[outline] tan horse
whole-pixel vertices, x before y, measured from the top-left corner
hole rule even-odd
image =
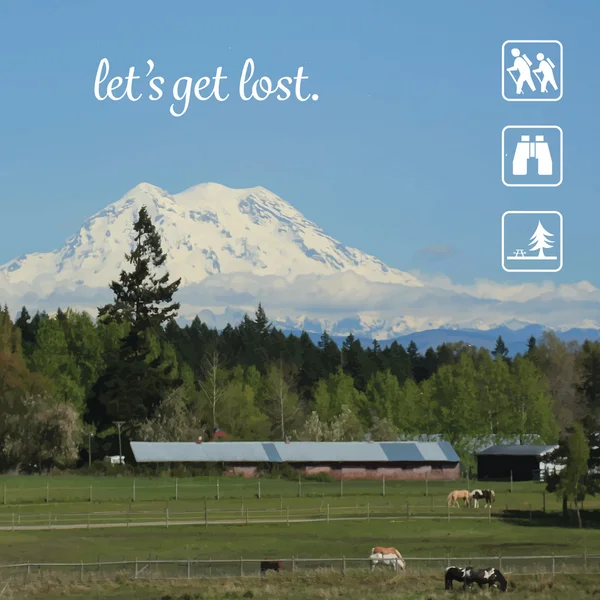
[[[459,507],[459,500],[464,500],[465,506],[470,507],[470,494],[468,490],[454,490],[448,495],[447,502],[449,508],[452,505]]]
[[[371,554],[393,554],[397,556],[398,558],[402,559],[401,555],[397,549],[392,547],[385,547],[377,546],[373,548],[372,547]]]
[[[371,571],[373,571],[377,563],[381,562],[385,564],[391,564],[396,572],[399,567],[401,571],[406,569],[406,564],[397,548],[376,546],[377,547],[372,548],[370,557]]]

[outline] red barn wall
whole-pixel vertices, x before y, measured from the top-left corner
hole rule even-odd
[[[352,466],[337,468],[327,465],[297,466],[299,473],[310,475],[321,473],[326,473],[334,479],[340,479],[349,480],[353,479],[372,480],[382,480],[385,476],[385,480],[458,480],[460,476],[460,468],[459,464],[454,465],[446,464],[438,466],[419,463],[420,464],[406,464],[395,466]],[[225,475],[239,476],[250,478],[258,476],[255,466],[245,465],[233,465],[226,471]]]

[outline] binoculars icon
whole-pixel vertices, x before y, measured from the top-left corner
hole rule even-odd
[[[512,175],[527,175],[529,160],[534,158],[537,162],[537,175],[552,175],[553,169],[552,159],[548,145],[543,135],[535,135],[535,141],[531,142],[531,136],[527,135],[522,135],[521,140],[517,145],[513,159]]]

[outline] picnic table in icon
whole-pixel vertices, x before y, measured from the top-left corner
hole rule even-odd
[[[516,257],[525,257],[525,253],[524,249],[516,249],[513,254]]]

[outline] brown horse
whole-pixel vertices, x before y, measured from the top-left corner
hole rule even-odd
[[[470,507],[470,494],[468,490],[454,490],[448,495],[447,502],[449,508],[452,505],[459,507],[459,500],[464,500],[465,506]]]

